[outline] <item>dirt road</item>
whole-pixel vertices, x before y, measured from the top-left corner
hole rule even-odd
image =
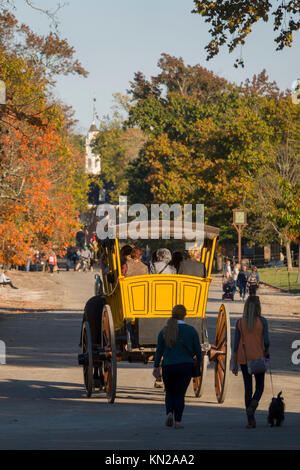
[[[87,299],[93,295],[93,275],[89,273],[62,272],[52,276],[40,273],[21,273],[24,278],[19,277],[20,290],[0,292],[0,339],[6,343],[6,364],[0,366],[0,449],[219,449],[300,449],[300,367],[291,363],[291,345],[294,340],[300,340],[300,299],[263,288],[260,293],[263,306],[263,315],[269,320],[274,389],[276,393],[282,389],[286,404],[286,420],[282,428],[269,428],[266,421],[268,405],[272,395],[270,377],[266,376],[265,391],[257,413],[257,428],[253,430],[245,429],[246,420],[243,405],[243,389],[241,373],[235,378],[231,373],[226,402],[221,405],[217,404],[214,392],[213,367],[209,367],[204,394],[200,399],[195,398],[191,387],[187,395],[183,430],[164,428],[164,391],[153,389],[152,366],[119,363],[117,398],[113,405],[107,403],[103,394],[97,393],[90,399],[86,398],[82,378],[82,370],[77,364],[77,358],[82,310]],[[215,279],[211,286],[207,308],[209,339],[213,343],[216,317],[221,301],[221,288],[220,279]],[[232,336],[235,323],[242,311],[243,303],[237,301],[226,304],[231,310]],[[36,292],[35,303],[30,305],[30,288]],[[18,304],[14,307],[14,295],[18,296]]]

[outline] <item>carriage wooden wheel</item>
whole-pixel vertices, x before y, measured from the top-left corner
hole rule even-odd
[[[208,362],[208,358],[207,354],[202,354],[201,376],[199,377],[194,377],[193,380],[193,385],[194,393],[196,397],[201,397],[203,393],[205,380],[206,378]]]
[[[106,395],[109,403],[114,403],[116,392],[117,371],[116,358],[116,353],[115,334],[112,315],[111,310],[109,305],[105,305],[103,309],[102,316],[102,328],[101,339],[102,343],[101,345],[105,350],[106,354],[106,358],[103,362],[103,371],[105,386]]]
[[[87,395],[89,398],[92,394],[93,386],[93,366],[92,347],[92,343],[91,332],[90,327],[88,322],[84,322],[82,330],[82,352],[86,357],[85,364],[84,362],[83,368],[84,382],[86,390]]]
[[[228,384],[230,363],[230,319],[223,304],[222,304],[219,310],[216,329],[215,341],[215,345],[211,346],[210,355],[210,360],[215,363],[215,369],[214,373],[215,377],[215,390],[217,399],[219,403],[223,403],[225,399]]]

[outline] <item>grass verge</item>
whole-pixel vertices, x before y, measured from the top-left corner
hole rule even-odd
[[[286,267],[278,269],[274,268],[265,268],[259,270],[260,278],[261,281],[276,287],[287,290],[292,293],[300,293],[300,283],[297,283],[297,275],[298,271],[295,267],[292,272],[288,272]]]

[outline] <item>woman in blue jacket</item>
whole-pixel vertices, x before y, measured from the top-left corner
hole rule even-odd
[[[175,429],[183,428],[181,421],[184,408],[184,404],[185,394],[192,377],[192,367],[193,357],[196,356],[201,360],[201,349],[199,336],[195,328],[185,323],[186,310],[183,305],[176,305],[172,311],[172,316],[168,321],[166,327],[158,334],[158,343],[155,357],[153,374],[156,379],[160,374],[159,368],[161,359],[163,356],[162,369],[162,375],[166,393],[165,401],[167,418],[165,425],[172,427],[175,420]]]

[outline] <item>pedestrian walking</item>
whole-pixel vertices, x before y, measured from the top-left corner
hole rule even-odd
[[[96,263],[97,257],[98,246],[97,244],[96,237],[97,236],[93,235],[90,240],[89,247],[91,253],[90,264],[90,271],[93,272],[94,268],[94,264]]]
[[[172,315],[164,329],[159,332],[158,341],[154,364],[153,376],[158,379],[160,372],[160,362],[163,356],[162,369],[162,375],[166,393],[165,397],[166,415],[167,413],[166,426],[172,427],[175,420],[175,429],[183,428],[181,423],[184,406],[185,394],[192,377],[192,364],[194,355],[201,361],[201,349],[199,336],[195,328],[185,323],[186,310],[183,305],[176,305],[172,311]]]
[[[241,270],[238,275],[237,280],[237,286],[239,287],[240,295],[240,300],[244,300],[246,296],[247,287],[247,283],[249,275],[249,273],[247,270],[247,266],[245,265],[243,265]]]
[[[233,366],[232,371],[234,375],[238,375],[238,365],[240,365],[243,377],[245,393],[245,405],[248,422],[247,428],[256,428],[255,413],[264,390],[264,383],[266,368],[265,363],[269,361],[269,345],[268,324],[266,319],[261,316],[261,304],[258,296],[249,296],[244,307],[243,317],[237,321],[235,332]],[[253,392],[252,374],[255,378],[255,392]]]
[[[40,258],[40,254],[39,250],[36,250],[34,255],[34,259],[35,271],[39,271],[40,261],[41,263]]]
[[[32,257],[31,255],[27,257],[27,262],[25,270],[26,268],[26,272],[30,272],[31,265],[31,261]]]
[[[71,263],[73,258],[73,247],[69,246],[67,249],[66,258],[66,271],[69,272],[71,267]]]
[[[256,266],[253,266],[250,274],[247,281],[247,286],[249,290],[249,295],[256,295],[256,292],[259,287],[260,277]]]
[[[52,274],[53,274],[55,267],[56,265],[57,267],[57,259],[56,255],[54,251],[51,251],[49,256],[48,259],[48,263],[51,275]]]
[[[235,295],[237,287],[237,283],[238,275],[240,271],[241,266],[239,265],[241,264],[235,264],[234,269],[233,267],[233,272],[232,277],[234,282],[232,294]]]
[[[80,257],[81,259],[81,264],[83,272],[87,272],[90,268],[90,262],[92,254],[88,247],[89,246],[85,246],[83,251],[82,249]]]
[[[74,256],[74,259],[76,259],[75,263],[74,271],[80,271],[81,266],[82,262],[81,260],[81,256],[83,252],[83,249],[81,248],[77,248],[76,251],[76,258]]]
[[[232,275],[231,263],[229,259],[226,262],[226,263],[223,270],[223,276],[226,277],[228,272],[229,276],[233,276]]]

